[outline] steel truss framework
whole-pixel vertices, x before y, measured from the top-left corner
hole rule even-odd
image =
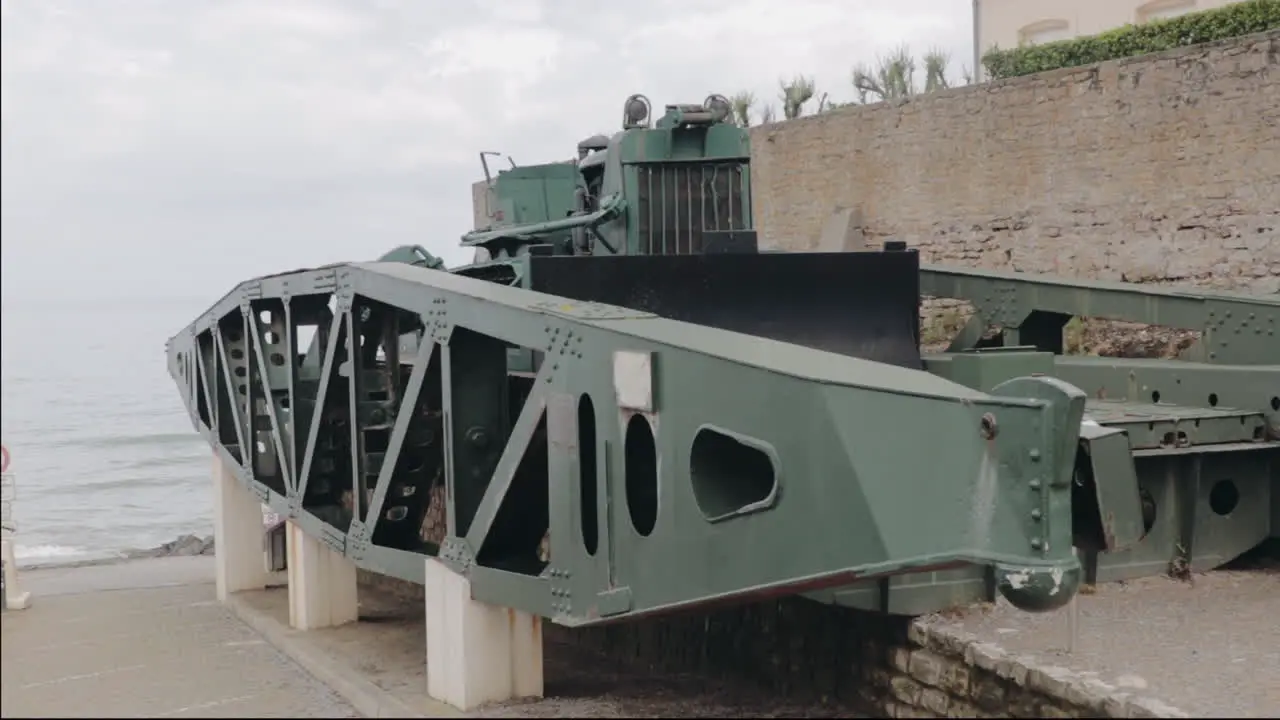
[[[1053,377],[1011,377],[982,392],[932,374],[674,320],[618,306],[581,302],[401,263],[338,265],[246,281],[168,344],[169,364],[198,428],[236,475],[268,505],[364,568],[422,583],[426,556],[436,556],[471,579],[474,597],[578,626],[720,602],[842,588],[856,582],[879,590],[878,608],[890,609],[890,579],[977,566],[986,586],[1028,610],[1060,608],[1075,592],[1080,567],[1071,550],[1071,482],[1085,395]]]

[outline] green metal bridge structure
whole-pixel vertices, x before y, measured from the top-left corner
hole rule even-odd
[[[486,172],[490,224],[463,237],[477,261],[451,270],[421,247],[399,247],[375,262],[352,262],[265,276],[243,282],[167,342],[168,367],[195,426],[236,478],[276,512],[361,568],[422,584],[430,556],[469,580],[474,598],[572,626],[625,622],[657,614],[791,594],[886,614],[917,615],[1002,596],[1026,612],[1063,608],[1082,584],[1218,567],[1280,533],[1280,299],[925,265],[903,242],[864,252],[762,252],[752,218],[749,136],[732,122],[725,98],[668,106],[656,120],[646,97],[627,98],[620,132],[582,141],[575,160]],[[1063,329],[1076,316],[1200,331],[1200,339],[1177,359],[1128,359],[1064,354]],[[943,353],[921,353],[921,296],[968,301],[976,312]]]

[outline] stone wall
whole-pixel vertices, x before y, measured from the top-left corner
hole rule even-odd
[[[1182,718],[1190,715],[1156,699],[1126,691],[1092,677],[1060,667],[1041,665],[1029,658],[1012,655],[997,645],[979,642],[977,638],[949,624],[945,618],[934,616],[915,619],[908,627],[907,641],[891,648],[885,665],[870,672],[869,683],[879,693],[876,709],[886,717],[1002,717],[1029,718],[1082,717],[1129,718]]]
[[[862,106],[756,128],[752,131],[754,205],[763,243],[788,250],[813,249],[825,220],[837,209],[853,209],[868,245],[895,237],[920,248],[923,261],[1140,282],[1174,282],[1263,293],[1280,292],[1280,30],[1239,39],[942,92],[905,102]]]

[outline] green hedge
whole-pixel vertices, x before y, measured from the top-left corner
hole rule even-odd
[[[1096,35],[1007,50],[994,48],[983,56],[982,61],[989,78],[998,79],[1026,75],[1062,68],[1086,65],[1113,59],[1152,53],[1280,28],[1280,0],[1246,0],[1228,6],[1138,25],[1129,25]]]

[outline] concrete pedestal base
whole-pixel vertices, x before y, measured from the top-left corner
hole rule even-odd
[[[337,626],[356,621],[358,617],[357,569],[354,563],[318,540],[308,536],[290,520],[286,525],[287,562],[290,626],[296,629],[307,630]]]
[[[22,591],[17,569],[13,543],[8,539],[0,541],[0,555],[3,559],[5,596],[5,610],[19,610],[26,609],[30,603],[30,593]]]
[[[237,481],[218,455],[214,454],[212,461],[212,470],[214,489],[214,533],[217,598],[224,602],[231,593],[247,590],[258,590],[266,587],[269,577],[264,561],[263,546],[263,520],[261,504],[257,496]]]
[[[425,588],[428,695],[464,711],[485,703],[544,696],[542,618],[524,612],[489,605],[472,599],[468,580],[432,557],[426,560]]]

